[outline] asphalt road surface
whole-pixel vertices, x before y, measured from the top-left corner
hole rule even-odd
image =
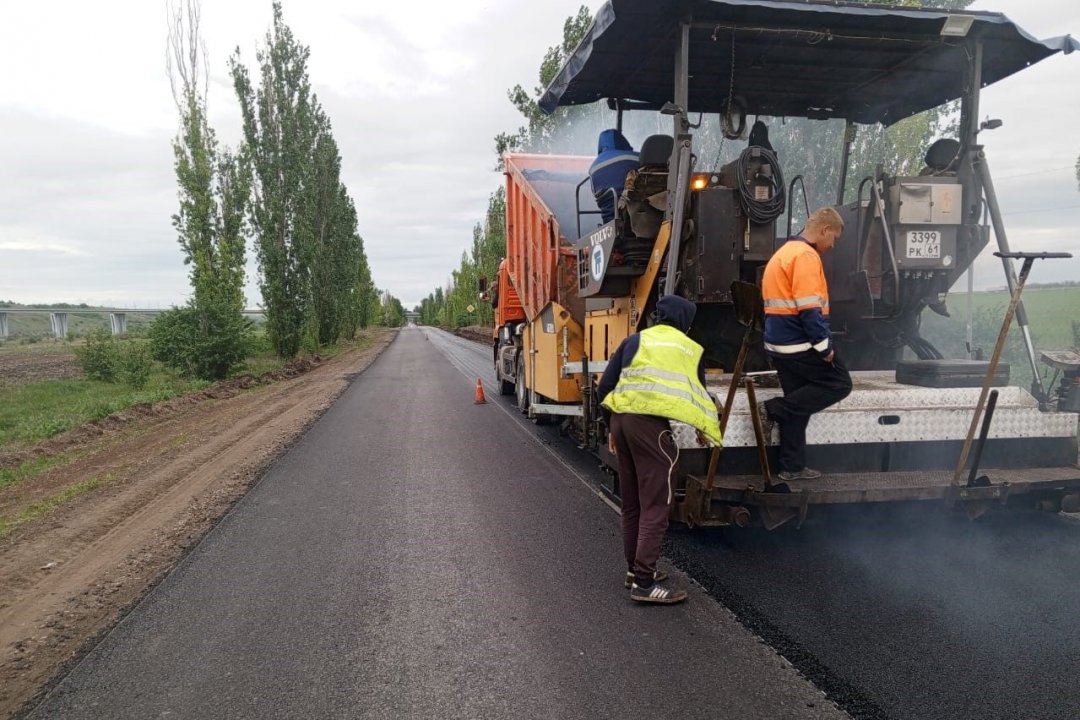
[[[594,490],[596,463],[548,430],[530,425],[495,393],[487,350],[433,330],[405,329],[395,342],[160,585],[61,680],[30,718],[843,718],[844,714],[738,619],[680,572],[673,575],[692,589],[689,603],[668,609],[631,604],[625,590],[616,512]],[[738,546],[704,535],[683,542],[691,557],[708,563],[710,554],[768,558],[768,547]],[[472,404],[477,376],[488,379],[489,404]],[[764,597],[792,590],[795,577],[761,588]]]
[[[974,522],[947,514],[938,506],[922,506],[891,509],[850,509],[812,515],[803,529],[673,531],[666,544],[665,555],[853,716],[870,720],[1043,719],[1076,720],[1080,713],[1080,524],[1072,517],[1037,513],[985,516]],[[545,437],[582,476],[599,485],[604,479],[582,455],[550,429]],[[477,357],[470,367],[476,373],[490,365],[488,350],[475,345],[470,355],[461,342],[460,358]]]

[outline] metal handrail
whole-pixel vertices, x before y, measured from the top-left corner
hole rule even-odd
[[[862,263],[862,258],[865,245],[869,231],[869,224],[864,234],[862,221],[863,213],[863,191],[867,183],[873,181],[873,176],[867,176],[861,180],[858,186],[856,213],[856,237],[858,243],[856,257],[856,272],[863,270]]]
[[[581,216],[587,214],[592,215],[602,215],[602,210],[581,210],[580,205],[580,190],[584,184],[591,179],[588,175],[576,186],[575,193],[575,204],[577,227],[577,238],[579,241],[582,236],[581,227]],[[613,206],[617,208],[619,195],[614,188],[610,188],[605,192],[610,192],[613,196]]]
[[[899,281],[900,279],[899,270],[891,235],[886,218],[884,200],[882,196],[881,175],[880,170],[872,185],[872,194],[881,224],[882,230],[882,241],[887,247],[893,275],[893,300],[894,310],[889,317],[893,318],[899,315],[895,307],[899,305],[900,297]]]
[[[804,206],[807,217],[810,215],[810,211],[803,177],[801,174],[795,176],[789,184],[788,193],[788,218],[786,234],[786,238],[792,237],[791,233],[792,227],[794,196],[794,189],[797,181],[802,189],[802,195],[804,202]]]

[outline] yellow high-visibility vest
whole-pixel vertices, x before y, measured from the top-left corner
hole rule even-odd
[[[711,444],[720,446],[722,441],[716,404],[699,381],[697,369],[704,349],[677,329],[663,324],[640,331],[640,345],[629,366],[622,369],[617,386],[604,399],[602,405],[613,412],[659,416],[687,423],[701,431]]]

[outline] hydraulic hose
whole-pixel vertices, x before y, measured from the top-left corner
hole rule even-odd
[[[736,167],[736,175],[742,208],[751,221],[760,224],[768,224],[786,211],[786,190],[782,171],[775,153],[763,147],[753,146],[745,149],[739,157]],[[751,160],[759,159],[772,167],[772,175],[768,176],[758,173],[752,180],[767,179],[771,186],[770,198],[765,199],[755,197],[755,187],[747,182]]]

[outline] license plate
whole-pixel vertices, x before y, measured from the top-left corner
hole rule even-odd
[[[918,231],[912,230],[906,232],[906,259],[940,259],[941,253],[940,233],[936,231]]]

